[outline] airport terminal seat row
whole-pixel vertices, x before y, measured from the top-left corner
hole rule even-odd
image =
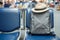
[[[17,40],[20,35],[20,29],[19,28],[20,28],[20,10],[16,8],[0,8],[0,40]],[[51,36],[51,35],[49,35],[47,36],[47,35],[45,36],[40,35],[38,36],[38,35],[32,35],[26,32],[26,37],[25,37],[25,40],[60,40],[59,37],[56,36]],[[31,11],[28,12],[28,10],[26,10],[27,12],[26,12],[26,27],[30,29]],[[53,18],[53,13],[51,12],[51,15],[50,16],[51,16],[51,23],[53,23],[51,24],[52,26],[51,28],[53,28],[54,27],[54,22],[53,19],[55,19]],[[53,11],[53,10],[52,10]]]
[[[20,34],[20,11],[16,8],[0,8],[0,40],[17,40],[19,38]]]

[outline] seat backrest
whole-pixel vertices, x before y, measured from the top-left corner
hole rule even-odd
[[[29,28],[30,28],[30,24],[31,18],[31,10],[28,12],[27,10],[26,17],[26,27]]]
[[[13,31],[19,28],[20,28],[20,13],[18,9],[16,8],[0,8],[0,31],[4,32],[8,32]]]

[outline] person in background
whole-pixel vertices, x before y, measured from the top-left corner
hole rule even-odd
[[[23,0],[19,0],[15,3],[16,7],[17,8],[22,9],[23,4]]]
[[[39,0],[39,2],[44,2],[44,0]]]
[[[11,4],[9,8],[16,8],[16,5],[15,2],[16,4],[15,0],[11,0]]]
[[[27,0],[25,0],[23,4],[23,9],[28,9],[29,7],[29,1]]]
[[[3,2],[0,2],[0,8],[4,7],[3,6]]]
[[[20,0],[20,2],[23,2],[23,0]]]
[[[48,8],[49,4],[48,0],[39,0],[38,4],[39,3],[43,3],[47,5]]]
[[[32,2],[37,3],[37,1],[36,0],[32,0]]]
[[[4,4],[5,9],[7,7],[8,9],[11,5],[11,1],[10,0],[6,0]]]
[[[46,3],[48,3],[48,0],[39,0],[39,2]]]
[[[15,0],[6,0],[4,6],[6,8],[16,8],[15,4]]]
[[[31,5],[30,4],[31,8],[36,7],[34,6],[38,3],[37,2],[36,0],[32,0]]]

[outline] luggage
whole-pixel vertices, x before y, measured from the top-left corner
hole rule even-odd
[[[52,18],[53,15],[51,16],[52,11],[49,12],[49,10],[41,13],[37,13],[33,12],[31,14],[31,22],[30,26],[31,24],[30,29],[31,34],[49,34],[51,32],[51,28],[54,28],[52,27],[53,25],[53,19],[52,21],[53,16]],[[50,17],[51,17],[51,18],[50,19]]]

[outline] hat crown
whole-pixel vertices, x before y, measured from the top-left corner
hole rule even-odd
[[[35,9],[42,9],[47,8],[47,5],[44,3],[38,3],[37,5],[36,3]]]

